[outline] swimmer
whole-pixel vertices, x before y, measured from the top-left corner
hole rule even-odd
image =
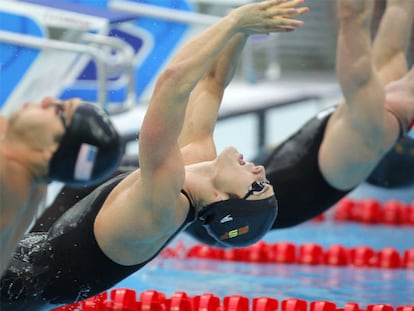
[[[88,185],[94,182],[98,183],[107,178],[117,166],[122,155],[120,139],[112,124],[106,116],[102,109],[93,104],[81,103],[79,99],[74,99],[62,102],[48,96],[39,103],[28,103],[9,117],[0,115],[0,246],[0,272],[3,272],[14,249],[32,221],[38,206],[44,197],[48,181],[55,180],[64,182],[72,186]]]
[[[268,231],[277,214],[277,203],[273,188],[267,181],[264,168],[243,160],[243,156],[233,147],[227,148],[217,157],[211,131],[214,125],[221,95],[218,89],[225,89],[219,84],[226,83],[224,75],[233,61],[233,49],[238,49],[238,43],[251,34],[292,31],[304,23],[293,18],[309,10],[302,6],[304,0],[273,0],[247,4],[237,8],[188,42],[177,53],[158,78],[141,129],[139,143],[139,169],[116,176],[100,186],[60,217],[47,232],[29,233],[20,242],[6,272],[1,279],[1,310],[39,310],[51,304],[66,304],[87,298],[110,288],[151,261],[167,244],[177,234],[196,218],[204,219],[203,226],[212,237],[224,245],[245,246],[256,242]],[[183,126],[192,126],[192,137],[180,137]],[[200,98],[200,102],[193,106],[188,104],[190,97]],[[185,124],[187,114],[193,117],[195,124]],[[226,212],[232,213],[225,223],[219,221],[227,216]],[[181,148],[183,139],[187,143]]]

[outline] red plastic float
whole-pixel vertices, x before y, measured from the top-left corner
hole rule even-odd
[[[301,264],[318,265],[322,263],[323,261],[323,250],[322,246],[314,243],[306,243],[299,246],[299,253],[298,260],[297,262]]]
[[[332,302],[326,301],[324,301],[320,300],[322,301],[314,301],[310,303],[310,311],[336,311],[337,309],[336,304]]]
[[[196,245],[190,248],[184,256],[187,258],[195,258],[255,263],[283,263],[294,264],[343,266],[350,265],[357,267],[374,267],[388,269],[403,268],[410,269],[414,269],[414,249],[406,249],[402,255],[395,249],[391,247],[387,247],[377,251],[370,247],[362,245],[350,248],[346,248],[339,244],[335,244],[325,249],[321,245],[314,243],[305,243],[298,246],[288,242],[278,242],[273,244],[269,244],[262,241],[246,248],[223,250],[203,245]],[[223,254],[218,257],[218,253]]]
[[[333,220],[341,222],[352,221],[367,224],[405,225],[411,226],[414,225],[414,201],[409,204],[392,199],[384,202],[383,203],[375,199],[363,199],[358,201],[347,197],[345,197],[336,204],[333,210]],[[318,220],[325,219],[330,219],[327,217],[318,217]]]
[[[334,244],[327,249],[324,254],[324,263],[327,265],[340,266],[344,266],[348,265],[349,257],[349,253],[346,249],[346,248],[339,244]]]
[[[311,301],[310,302],[297,298],[291,298],[285,299],[280,302],[275,298],[267,297],[254,297],[250,301],[248,297],[237,295],[226,296],[222,299],[211,293],[207,293],[195,296],[190,296],[184,292],[176,292],[171,297],[167,298],[164,293],[153,290],[147,290],[138,295],[131,289],[120,288],[111,290],[108,296],[106,292],[77,303],[53,309],[50,311],[251,311],[277,311],[280,305],[280,311],[414,311],[414,305],[403,305],[395,307],[384,304],[369,304],[365,310],[360,308],[358,303],[354,302],[346,303],[344,307],[339,307],[333,302],[323,300]],[[135,299],[139,295],[139,300]]]
[[[252,303],[253,301],[252,311],[274,311],[278,309],[278,300],[273,298],[267,297],[255,297],[257,298],[253,298]]]
[[[271,262],[280,263],[292,263],[296,262],[296,247],[293,243],[287,242],[277,242],[269,247],[271,255]]]
[[[282,301],[281,306],[281,310],[284,311],[307,311],[307,303],[305,300],[294,298],[290,298]]]

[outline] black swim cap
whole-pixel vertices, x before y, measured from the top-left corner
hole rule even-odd
[[[243,247],[251,245],[259,241],[271,228],[277,216],[278,208],[276,197],[274,195],[268,198],[259,200],[230,199],[213,203],[203,208],[197,217],[201,220],[209,235],[222,245],[228,247]]]
[[[81,103],[75,111],[57,150],[50,161],[48,179],[59,181],[71,186],[86,186],[98,183],[107,178],[118,166],[122,157],[121,140],[107,113],[100,107],[94,104],[88,103]]]

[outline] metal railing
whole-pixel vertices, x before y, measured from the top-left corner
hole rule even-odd
[[[135,75],[133,66],[134,52],[131,46],[130,46],[120,39],[103,35],[91,34],[86,33],[82,36],[82,40],[87,44],[76,43],[59,40],[45,38],[41,38],[7,31],[0,31],[0,42],[33,48],[42,49],[51,49],[89,55],[96,65],[97,71],[97,102],[102,106],[107,103],[107,79],[110,74],[118,74],[122,72],[126,72],[128,79],[128,93],[126,101],[126,107],[132,107],[135,103]],[[116,54],[106,53],[99,47],[103,46],[110,47]]]
[[[135,83],[134,52],[132,47],[124,41],[118,38],[102,35],[88,33],[82,34],[82,39],[88,43],[96,44],[98,48],[102,46],[107,46],[111,48],[111,51],[115,51],[115,54],[107,54],[105,58],[106,74],[109,75],[118,75],[124,73],[127,75],[127,97],[123,106],[126,108],[130,108],[135,105],[136,97]],[[99,82],[98,84],[99,89],[103,87]]]
[[[0,31],[0,42],[3,42],[38,49],[51,49],[63,51],[69,51],[71,52],[89,55],[95,62],[97,69],[97,76],[100,86],[97,90],[97,94],[98,102],[102,104],[107,102],[106,86],[107,82],[106,80],[107,74],[106,66],[105,65],[106,61],[104,52],[97,48],[91,46],[46,38],[42,38],[6,31]]]

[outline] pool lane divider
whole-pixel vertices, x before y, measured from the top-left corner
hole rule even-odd
[[[243,248],[222,249],[208,246],[203,244],[196,244],[186,249],[181,245],[174,247],[168,247],[161,252],[160,256],[164,258],[173,258],[196,259],[219,260],[231,262],[274,264],[292,264],[315,265],[344,266],[350,266],[364,268],[405,269],[414,269],[414,248],[408,249],[401,254],[394,247],[388,247],[378,250],[362,245],[348,248],[340,244],[334,244],[325,248],[321,245],[316,243],[305,243],[296,245],[294,243],[282,241],[274,243],[268,243],[261,241],[251,246]]]
[[[50,311],[158,311],[278,311],[368,311],[414,311],[414,305],[405,305],[393,306],[386,304],[368,304],[364,310],[357,302],[348,302],[342,307],[338,307],[335,303],[323,300],[309,301],[296,298],[290,298],[279,301],[278,299],[269,297],[257,297],[250,299],[248,297],[237,295],[226,296],[221,299],[213,293],[206,293],[199,295],[192,296],[184,292],[175,292],[171,297],[167,297],[164,293],[154,290],[147,290],[137,294],[135,290],[124,288],[118,288],[103,293],[77,303],[53,309]]]
[[[374,199],[368,198],[359,200],[355,200],[346,196],[336,204],[333,209],[333,220],[340,222],[358,222],[366,224],[376,224],[393,225],[414,226],[414,202],[408,203],[403,202],[393,199],[384,202]],[[314,218],[321,221],[326,219],[325,215],[332,211],[329,211]]]

